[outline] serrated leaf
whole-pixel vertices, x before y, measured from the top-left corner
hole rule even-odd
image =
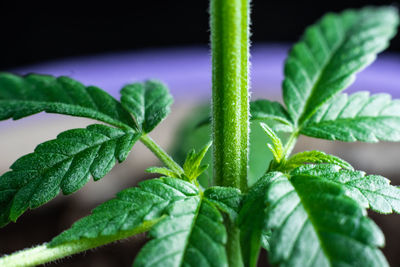
[[[193,148],[188,154],[185,161],[183,166],[184,174],[189,180],[189,181],[193,181],[205,171],[208,167],[208,165],[200,165],[202,160],[210,147],[212,143],[210,140],[197,154]]]
[[[170,209],[167,217],[160,222],[151,229],[150,235],[153,239],[146,244],[139,253],[133,265],[134,267],[151,266],[151,267],[158,266],[166,267],[173,266],[228,266],[225,246],[227,239],[227,235],[225,227],[223,223],[223,217],[216,207],[204,197],[198,196],[176,202]]]
[[[24,212],[29,208],[37,208],[58,195],[60,189],[66,194],[71,194],[87,183],[91,176],[97,181],[108,173],[115,164],[117,160],[121,162],[125,160],[134,144],[141,135],[130,131],[126,131],[104,125],[91,125],[84,129],[73,129],[62,133],[55,139],[38,145],[33,153],[25,155],[19,159],[11,166],[11,170],[0,177],[0,226],[3,226],[11,221],[15,221]]]
[[[347,162],[335,156],[327,154],[323,152],[319,151],[305,151],[296,154],[291,157],[281,166],[280,165],[279,171],[289,171],[294,169],[302,165],[307,164],[334,164],[342,168],[346,169],[353,170],[353,167]]]
[[[274,265],[287,266],[389,266],[381,251],[376,248],[384,245],[384,236],[378,227],[366,215],[366,211],[359,206],[357,202],[346,196],[345,191],[342,186],[317,176],[305,175],[295,173],[289,178],[282,176],[272,181],[267,191],[266,199],[267,207],[266,211],[267,215],[266,221],[267,227],[273,231],[270,240],[270,247],[269,260]]]
[[[271,140],[273,145],[272,147],[272,145],[268,143],[267,145],[270,150],[274,156],[275,162],[279,164],[284,157],[285,157],[284,152],[284,148],[280,139],[272,129],[265,124],[264,123],[260,123],[260,125],[266,133]]]
[[[7,73],[0,73],[0,120],[12,118],[15,120],[41,112],[53,113],[92,118],[122,128],[131,128],[135,129],[135,124],[129,113],[125,111],[121,104],[103,90],[93,86],[86,87],[80,83],[68,77],[55,77],[47,75],[30,74],[25,76],[20,76]]]
[[[137,83],[126,85],[121,91],[121,103],[128,111],[132,113],[135,118],[137,123],[142,129],[144,133],[150,133],[169,113],[171,104],[173,103],[173,99],[169,92],[168,88],[163,83],[156,81],[148,81],[144,83]]]
[[[240,237],[242,256],[245,266],[256,266],[262,241],[262,233],[267,230],[264,223],[265,217],[264,208],[265,210],[265,195],[268,187],[273,180],[276,179],[283,174],[275,172],[270,172],[258,180],[252,187],[244,199],[239,215],[238,222],[240,230]]]
[[[338,14],[331,13],[326,15],[317,23],[306,29],[301,41],[294,45],[285,63],[283,89],[284,100],[293,122],[300,126],[312,116],[317,109],[328,100],[347,87],[355,80],[355,74],[375,60],[376,54],[388,47],[388,42],[395,34],[398,24],[398,16],[397,9],[393,7],[368,7],[358,10],[348,10]]]
[[[345,170],[338,166],[329,164],[331,165],[304,165],[292,171],[296,174],[317,176],[319,177],[344,186],[347,195],[356,201],[362,206],[366,208],[370,208],[377,212],[386,214],[394,212],[400,213],[400,188],[390,185],[390,180],[384,177],[377,175],[367,175],[363,171]]]
[[[102,204],[93,210],[92,214],[84,218],[73,224],[71,228],[65,231],[53,239],[49,244],[50,248],[56,246],[69,242],[78,240],[84,238],[98,238],[102,236],[106,236],[115,235],[123,231],[141,230],[147,231],[149,227],[164,216],[168,208],[176,202],[191,198],[198,198],[199,190],[190,183],[177,179],[165,177],[158,179],[154,179],[141,182],[138,187],[134,187],[124,190],[117,194],[117,197]]]
[[[225,187],[216,186],[207,188],[204,192],[204,197],[206,197],[208,201],[212,202],[219,210],[229,215],[232,222],[235,222],[239,212],[242,201],[242,195],[239,189],[230,187]]]
[[[273,130],[278,130],[282,131],[287,132],[293,131],[293,125],[291,121],[290,117],[286,110],[279,102],[275,102],[267,100],[258,100],[250,102],[250,120],[253,121],[257,120],[270,121],[274,121],[279,123],[279,129],[276,125]]]
[[[370,96],[368,92],[358,92],[349,96],[346,94],[340,94],[322,106],[301,130],[301,134],[312,137],[350,142],[357,141],[369,142],[388,141],[400,141],[400,100],[392,100],[389,94],[377,94]]]

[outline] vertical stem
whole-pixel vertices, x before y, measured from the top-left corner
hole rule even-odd
[[[213,149],[213,156],[214,178],[217,185],[236,187],[244,191],[247,187],[248,144],[249,134],[249,98],[248,88],[249,32],[249,0],[211,0],[210,12],[212,63],[212,105]]]
[[[228,259],[228,263],[229,267],[243,267],[244,265],[242,257],[240,239],[240,231],[233,222],[231,222],[229,218],[225,222],[226,230],[227,228],[228,238],[226,248]]]

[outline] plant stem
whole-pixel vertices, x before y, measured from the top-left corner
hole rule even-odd
[[[249,123],[248,63],[249,59],[249,0],[211,0],[210,9],[211,42],[212,58],[212,107],[213,157],[214,178],[217,185],[240,188],[244,192],[247,188],[247,175],[248,157]]]
[[[56,260],[74,254],[97,247],[122,239],[124,239],[137,234],[148,231],[158,220],[146,222],[140,227],[127,231],[123,231],[111,236],[103,236],[92,239],[83,239],[52,247],[47,244],[40,245],[35,247],[23,250],[0,258],[0,266],[5,267],[19,267],[34,266]]]
[[[242,267],[244,266],[242,256],[240,242],[240,230],[236,227],[234,223],[229,221],[229,218],[225,223],[227,230],[228,235],[228,239],[226,247],[227,254],[229,267]]]
[[[176,173],[180,175],[183,174],[183,170],[180,165],[175,162],[159,145],[155,143],[153,139],[152,139],[147,135],[142,135],[140,139],[142,143],[154,153],[166,166]]]

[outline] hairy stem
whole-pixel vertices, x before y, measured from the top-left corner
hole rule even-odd
[[[180,175],[181,174],[183,174],[183,170],[180,165],[173,160],[160,146],[155,143],[153,139],[152,139],[147,135],[143,135],[140,139],[142,143],[154,153],[165,165],[173,171]]]
[[[249,48],[249,0],[211,0],[210,9],[211,42],[212,58],[212,108],[213,156],[214,178],[217,185],[236,187],[245,191],[247,186],[248,145],[249,135],[249,103],[248,82]]]
[[[123,231],[111,236],[103,236],[91,239],[83,239],[52,247],[47,244],[40,245],[35,247],[23,250],[0,258],[0,266],[5,267],[19,267],[34,266],[56,260],[74,254],[97,247],[122,239],[124,239],[137,234],[148,231],[158,220],[146,222],[140,227],[127,231]]]

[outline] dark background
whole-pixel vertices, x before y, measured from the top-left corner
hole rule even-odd
[[[77,4],[68,1],[57,1],[53,5],[16,3],[12,4],[4,2],[0,4],[0,23],[1,27],[0,36],[0,70],[32,63],[59,58],[107,52],[193,45],[207,46],[209,37],[208,22],[208,0],[167,1],[145,1],[130,1],[129,5],[118,4],[114,1],[108,1],[104,4],[97,3],[90,6],[83,6],[84,0]],[[351,7],[360,7],[366,5],[399,4],[394,1],[319,1],[312,2],[300,1],[276,1],[254,0],[252,16],[253,23],[252,30],[253,34],[252,39],[253,43],[268,42],[293,42],[299,39],[304,28],[315,21],[323,14],[329,11],[338,11]],[[396,37],[389,50],[400,52],[400,38]]]

